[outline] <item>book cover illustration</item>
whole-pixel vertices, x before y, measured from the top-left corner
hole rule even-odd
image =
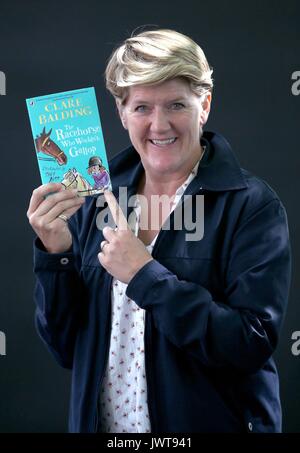
[[[93,87],[82,89],[31,98],[26,100],[41,178],[43,184],[51,182],[61,183],[68,189],[77,189],[80,196],[87,196],[102,193],[105,188],[111,190],[111,184],[107,157],[95,92]]]

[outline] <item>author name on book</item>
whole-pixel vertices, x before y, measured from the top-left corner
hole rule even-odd
[[[78,117],[83,117],[91,115],[92,111],[91,107],[87,105],[83,105],[80,98],[71,98],[58,101],[52,101],[46,104],[44,108],[45,113],[39,115],[38,119],[41,125],[45,125],[56,121],[67,120]]]

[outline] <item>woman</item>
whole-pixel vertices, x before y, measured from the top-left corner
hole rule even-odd
[[[74,432],[273,432],[281,430],[281,414],[277,372],[272,356],[275,349],[287,301],[290,276],[290,258],[287,223],[284,209],[276,194],[262,181],[240,168],[230,146],[222,136],[202,130],[210,111],[212,85],[211,70],[200,47],[188,37],[171,30],[155,30],[141,33],[128,39],[113,53],[106,70],[107,87],[115,99],[123,126],[128,130],[132,145],[110,161],[113,192],[106,192],[105,197],[115,224],[98,229],[99,219],[106,211],[101,200],[90,197],[85,201],[54,183],[41,186],[33,192],[28,211],[29,221],[38,236],[35,243],[36,303],[36,321],[39,334],[62,366],[72,369],[72,389],[69,428]],[[116,199],[125,187],[127,196],[127,215],[122,214]],[[191,225],[196,229],[203,223],[204,235],[187,234]],[[55,191],[50,198],[44,196]]]

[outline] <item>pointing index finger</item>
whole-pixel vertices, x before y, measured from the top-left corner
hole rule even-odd
[[[119,230],[127,230],[129,227],[127,221],[127,220],[114,195],[111,191],[106,190],[104,191],[104,195],[106,202],[107,202],[112,215],[115,223],[117,226]]]

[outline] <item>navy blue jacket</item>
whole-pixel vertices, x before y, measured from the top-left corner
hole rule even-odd
[[[196,195],[204,195],[204,237],[197,241],[186,241],[185,230],[175,230],[173,223],[177,208],[171,216],[171,230],[160,230],[152,253],[154,260],[148,263],[133,277],[127,288],[127,295],[146,311],[145,328],[145,351],[149,409],[152,432],[277,432],[281,430],[281,412],[278,377],[272,355],[276,347],[287,303],[290,280],[290,253],[287,222],[285,211],[278,197],[267,184],[240,167],[229,145],[223,137],[217,134],[206,132],[201,140],[207,147],[196,176],[184,193],[191,196],[194,212]],[[93,432],[101,430],[98,403],[100,386],[106,366],[110,340],[111,314],[110,289],[112,278],[99,263],[97,256],[103,235],[96,225],[100,208],[96,206],[97,197],[89,197],[85,204],[70,220],[70,227],[73,237],[72,251],[61,254],[48,254],[37,238],[34,249],[34,268],[37,279],[35,291],[37,330],[61,366],[72,369],[72,383],[69,428],[71,432]],[[110,168],[115,196],[120,186],[128,188],[128,196],[133,195],[144,171],[138,154],[131,146],[111,160]]]

